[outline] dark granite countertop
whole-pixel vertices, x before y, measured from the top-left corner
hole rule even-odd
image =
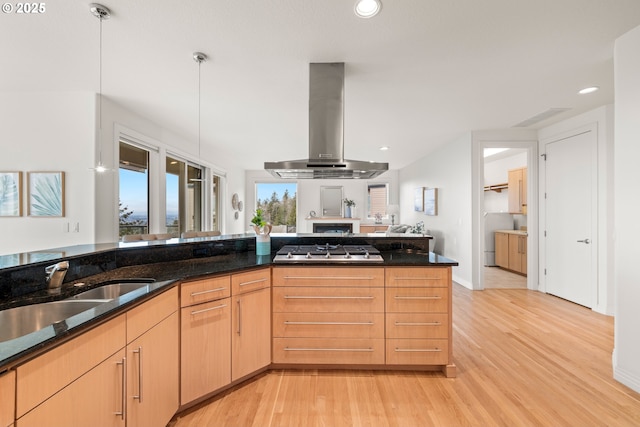
[[[37,290],[1,299],[0,309],[64,299],[84,291],[104,284],[140,278],[148,278],[156,280],[147,286],[55,324],[16,339],[0,342],[0,373],[22,358],[65,339],[71,335],[81,332],[99,321],[103,320],[170,288],[180,281],[216,274],[230,273],[274,265],[272,261],[275,251],[279,246],[290,243],[294,237],[287,236],[272,246],[273,254],[258,257],[247,243],[247,236],[226,236],[228,239],[197,239],[198,246],[189,246],[189,255],[202,252],[205,256],[183,259],[179,256],[174,257],[175,261],[166,261],[166,254],[154,257],[151,249],[171,246],[156,244],[133,247],[139,250],[124,260],[105,262],[103,258],[115,249],[110,245],[91,245],[96,252],[87,247],[77,250],[89,257],[98,257],[101,263],[100,268],[83,268],[88,274],[76,274],[76,278],[65,282],[59,295],[51,295],[40,286],[34,286]],[[390,239],[378,245],[385,262],[377,264],[361,264],[373,267],[396,266],[457,266],[458,262],[424,250],[425,245],[409,245],[407,240]],[[313,236],[296,236],[295,241],[305,241]],[[146,263],[136,264],[135,260],[143,256],[147,258]],[[11,277],[20,277],[20,271],[13,271]],[[180,248],[174,247],[172,251],[179,254]],[[348,240],[361,238],[352,236]],[[217,248],[224,244],[224,250]],[[230,247],[239,250],[234,252]]]

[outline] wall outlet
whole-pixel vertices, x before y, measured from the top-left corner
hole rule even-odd
[[[79,231],[79,222],[75,222],[73,226],[73,232],[78,233]]]

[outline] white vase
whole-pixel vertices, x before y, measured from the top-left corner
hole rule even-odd
[[[257,234],[256,237],[256,255],[270,255],[271,251],[270,240],[270,234]]]

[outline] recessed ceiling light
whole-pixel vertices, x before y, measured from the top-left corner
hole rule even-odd
[[[381,151],[385,151],[389,150],[389,147],[387,146],[383,146],[378,149]]]
[[[580,94],[587,94],[592,93],[600,89],[599,88],[598,86],[590,86],[592,87],[587,87],[582,89],[577,93]]]
[[[382,5],[379,0],[358,0],[355,5],[354,11],[357,17],[364,18],[370,18],[376,15],[381,11]]]

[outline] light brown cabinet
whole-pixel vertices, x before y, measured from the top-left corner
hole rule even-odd
[[[440,365],[447,376],[455,376],[455,366],[452,358],[451,335],[451,273],[450,268],[398,267],[386,267],[385,272],[386,353],[386,364],[391,365]]]
[[[15,402],[15,371],[10,370],[0,375],[0,427],[7,427],[13,425],[14,420]]]
[[[508,171],[508,203],[509,213],[516,214],[527,214],[527,168],[519,168]]]
[[[360,228],[360,232],[363,233],[367,233],[386,232],[390,226],[386,225],[362,225],[361,223]]]
[[[228,275],[181,283],[181,347],[181,404],[184,405],[208,394],[215,390],[230,384],[231,380],[231,279]]]
[[[495,232],[496,265],[503,268],[525,275],[527,274],[527,235],[519,233]]]
[[[166,425],[178,409],[178,298],[177,289],[173,288],[117,317],[27,362],[16,369],[16,398],[17,426],[24,427],[62,426],[67,427],[92,425],[109,426],[129,426]]]
[[[359,267],[279,267],[273,268],[273,362],[277,364],[384,364],[384,268]]]
[[[271,364],[271,283],[270,268],[232,275],[232,304],[231,309],[232,315],[231,350],[231,378],[234,382]]]

